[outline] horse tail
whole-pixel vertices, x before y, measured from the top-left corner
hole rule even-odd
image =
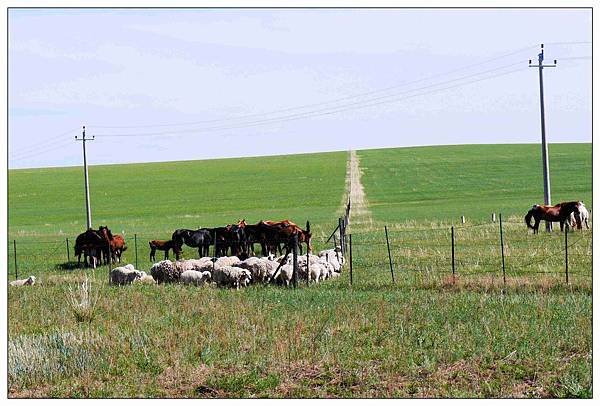
[[[535,228],[531,225],[531,219],[533,216],[535,210],[534,209],[530,209],[532,210],[529,210],[525,217],[525,222],[528,228],[533,229]]]

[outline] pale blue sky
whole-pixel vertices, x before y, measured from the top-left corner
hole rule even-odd
[[[473,10],[413,9],[381,10],[352,9],[232,10],[202,9],[158,10],[38,10],[10,9],[9,14],[9,168],[81,165],[81,143],[72,140],[84,124],[96,140],[88,144],[90,164],[159,161],[420,145],[479,143],[534,143],[540,141],[538,69],[527,67],[528,59],[536,59],[540,43],[546,43],[546,63],[558,58],[558,67],[544,70],[548,138],[550,142],[591,142],[591,58],[591,10]],[[155,134],[146,136],[119,136],[126,134]]]

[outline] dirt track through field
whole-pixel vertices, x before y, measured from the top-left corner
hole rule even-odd
[[[349,191],[351,202],[350,223],[350,227],[355,229],[367,226],[371,226],[373,222],[370,210],[368,208],[368,203],[361,180],[361,175],[359,158],[354,150],[350,151],[349,163],[349,167],[347,175],[349,178]]]

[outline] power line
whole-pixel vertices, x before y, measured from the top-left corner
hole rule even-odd
[[[30,146],[22,147],[16,150],[12,155],[16,155],[27,154],[33,151],[44,148],[48,146],[56,143],[56,141],[63,139],[64,136],[77,130],[78,129],[71,129],[62,133]]]
[[[62,148],[68,145],[70,145],[71,141],[65,141],[58,144],[49,146],[46,148],[40,151],[18,155],[13,155],[12,153],[9,157],[9,160],[15,160],[19,161],[27,159],[52,151]]]
[[[273,114],[303,109],[311,107],[333,104],[346,100],[363,97],[370,95],[384,92],[429,80],[435,78],[448,75],[474,67],[483,65],[496,60],[528,51],[536,46],[529,46],[512,51],[477,63],[464,66],[448,71],[436,74],[423,78],[407,82],[368,92],[351,95],[337,99],[318,103],[314,103],[292,107],[266,112],[244,115],[228,118],[199,121],[181,123],[161,124],[140,125],[132,126],[113,126],[91,125],[94,128],[114,129],[131,128],[149,128],[158,127],[185,126],[199,124],[214,123],[224,121],[228,121]]]
[[[401,98],[390,100],[385,100],[370,104],[354,103],[338,107],[334,110],[325,111],[321,110],[299,114],[290,115],[272,119],[255,121],[233,126],[222,126],[194,129],[148,133],[122,134],[96,134],[97,137],[139,137],[148,136],[171,135],[225,130],[252,127],[259,125],[272,124],[301,119],[323,116],[351,110],[370,107],[389,103],[393,103],[411,98],[434,93],[482,81],[520,71],[527,69],[525,67],[494,75],[489,76],[475,80],[443,88],[430,90],[431,91],[411,95]],[[448,81],[425,87],[439,86],[441,84],[452,82]],[[479,74],[469,76],[477,76],[482,74]],[[494,68],[492,71],[499,70]]]

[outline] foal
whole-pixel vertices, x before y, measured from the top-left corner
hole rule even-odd
[[[153,240],[149,242],[150,250],[150,261],[156,261],[155,254],[156,250],[165,251],[165,259],[169,259],[169,251],[172,249],[176,256],[177,261],[178,260],[182,251],[174,242],[173,240]]]

